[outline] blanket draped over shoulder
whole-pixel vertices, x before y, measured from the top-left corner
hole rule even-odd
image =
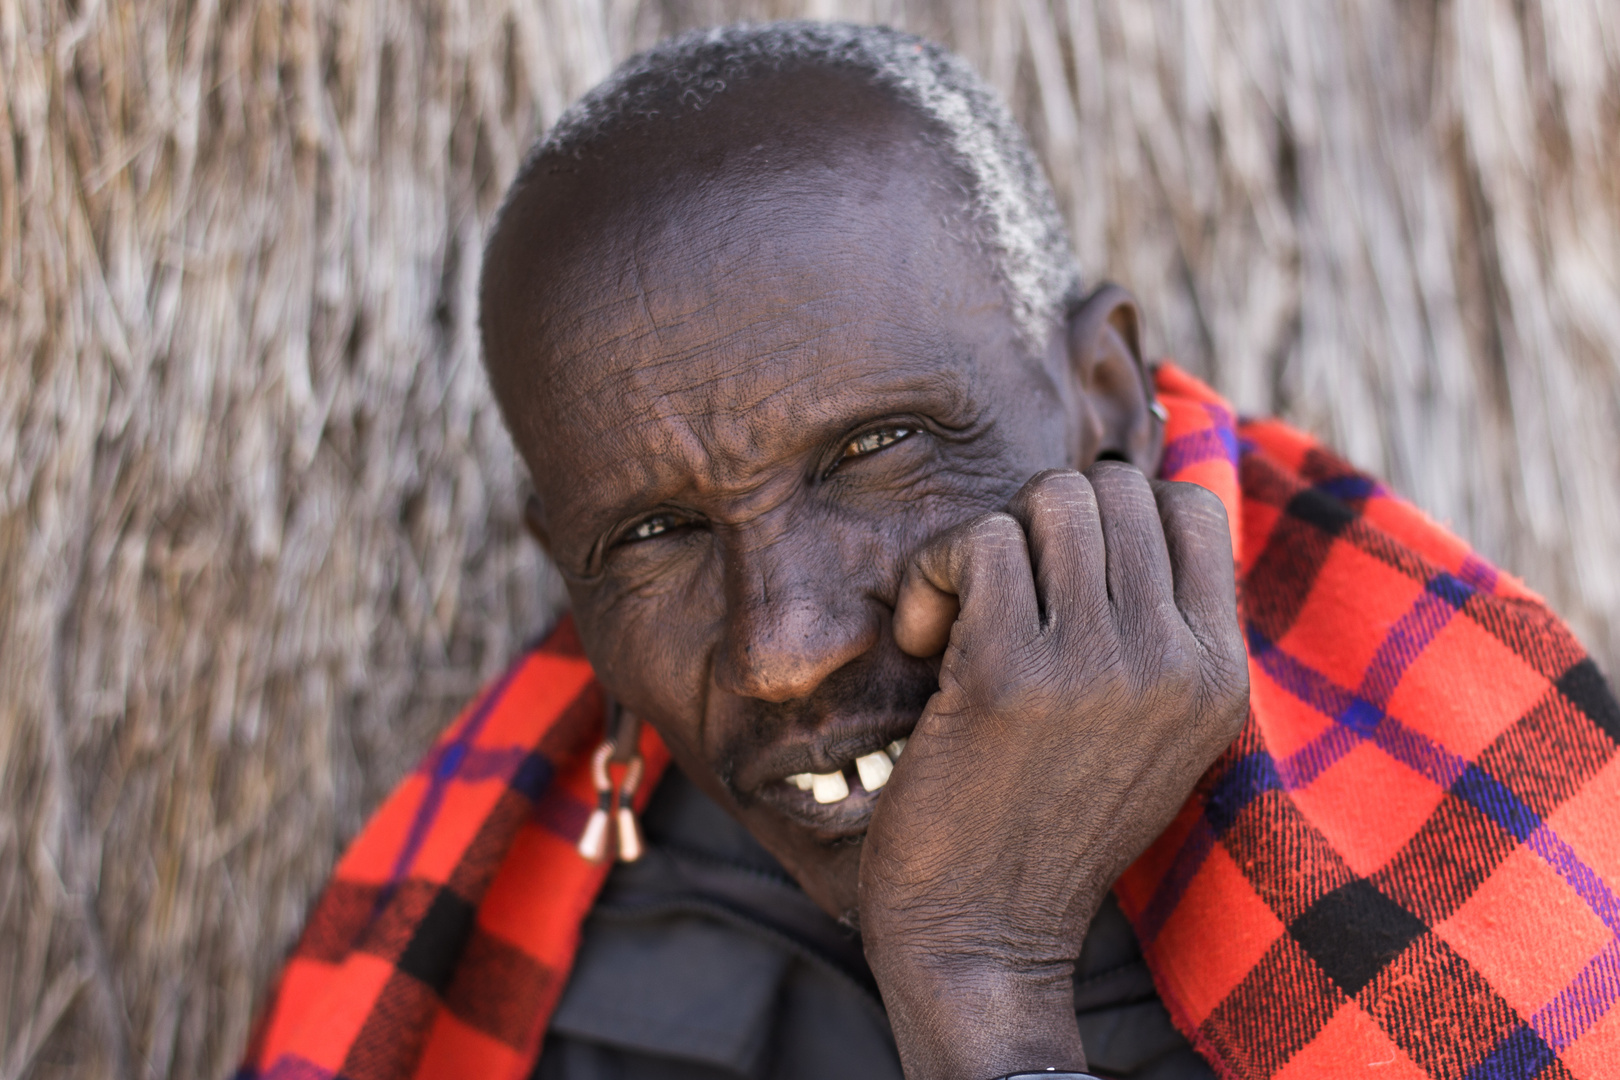
[[[1225,1078],[1612,1078],[1620,1053],[1620,755],[1620,705],[1565,625],[1535,596],[1426,517],[1295,430],[1273,421],[1240,422],[1211,390],[1167,363],[1157,370],[1157,391],[1169,414],[1161,475],[1206,486],[1223,500],[1230,518],[1252,682],[1251,714],[1239,738],[1203,778],[1178,818],[1115,886],[1170,1013],[1197,1048]],[[602,732],[603,699],[568,620],[472,703],[385,803],[341,859],[261,1016],[239,1076],[245,1080],[437,1080],[475,1075],[520,1080],[532,1071],[590,908],[608,870],[580,859],[574,846],[594,802],[588,759]],[[640,747],[649,767],[643,802],[669,756],[649,728]]]

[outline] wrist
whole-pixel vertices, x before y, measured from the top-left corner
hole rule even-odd
[[[1014,965],[995,958],[946,956],[939,953],[891,952],[875,956],[869,948],[868,955],[887,1009],[907,1080],[982,1080],[1050,1070],[1082,1073],[1087,1066],[1073,1005],[1072,962]]]

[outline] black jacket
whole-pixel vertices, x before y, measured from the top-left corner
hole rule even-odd
[[[638,863],[617,865],[583,929],[582,947],[549,1031],[535,1080],[824,1080],[830,1078],[901,1079],[899,1062],[881,1001],[856,938],[818,908],[738,823],[671,767],[644,816],[649,851]],[[1171,1025],[1154,988],[1129,925],[1110,897],[1094,921],[1076,966],[1076,1008],[1091,1069],[1101,1076],[1148,1080],[1206,1080],[1214,1075]]]

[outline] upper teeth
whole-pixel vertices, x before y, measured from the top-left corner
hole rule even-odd
[[[893,768],[893,763],[903,751],[907,740],[902,738],[890,743],[886,749],[871,752],[855,760],[854,764],[862,785],[869,792],[876,792],[888,782]],[[819,804],[835,803],[847,798],[851,790],[841,770],[823,774],[801,773],[786,777],[787,781],[802,790],[810,791]]]
[[[849,796],[849,789],[846,780],[840,771],[830,773],[812,775],[812,793],[817,803],[828,804],[840,801]]]
[[[870,792],[876,791],[886,784],[892,771],[893,763],[884,751],[878,750],[856,759],[855,765],[863,787]]]

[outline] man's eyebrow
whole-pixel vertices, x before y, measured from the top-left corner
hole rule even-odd
[[[800,411],[787,425],[799,433],[792,445],[771,456],[766,465],[819,453],[868,424],[909,415],[929,420],[948,431],[970,428],[977,417],[960,370],[943,365],[934,369],[909,371],[903,379],[874,380],[888,385],[874,385],[856,396],[856,407],[818,416]],[[667,443],[655,453],[633,458],[648,473],[647,482],[627,486],[621,495],[591,508],[576,520],[594,548],[601,534],[642,514],[691,498],[695,501],[722,495],[743,495],[766,480],[762,477],[729,476],[714,484],[690,483],[695,478],[714,475],[715,469],[706,466],[716,460],[742,462],[748,455],[715,445],[713,424],[700,431],[685,423],[678,425],[689,437],[672,441],[687,444],[683,451]],[[591,470],[603,480],[590,482],[616,486],[627,481],[623,458]],[[760,408],[794,388],[788,385],[763,396],[748,411]],[[642,420],[645,426],[660,425],[671,417]],[[749,446],[758,446],[761,440],[744,438]]]

